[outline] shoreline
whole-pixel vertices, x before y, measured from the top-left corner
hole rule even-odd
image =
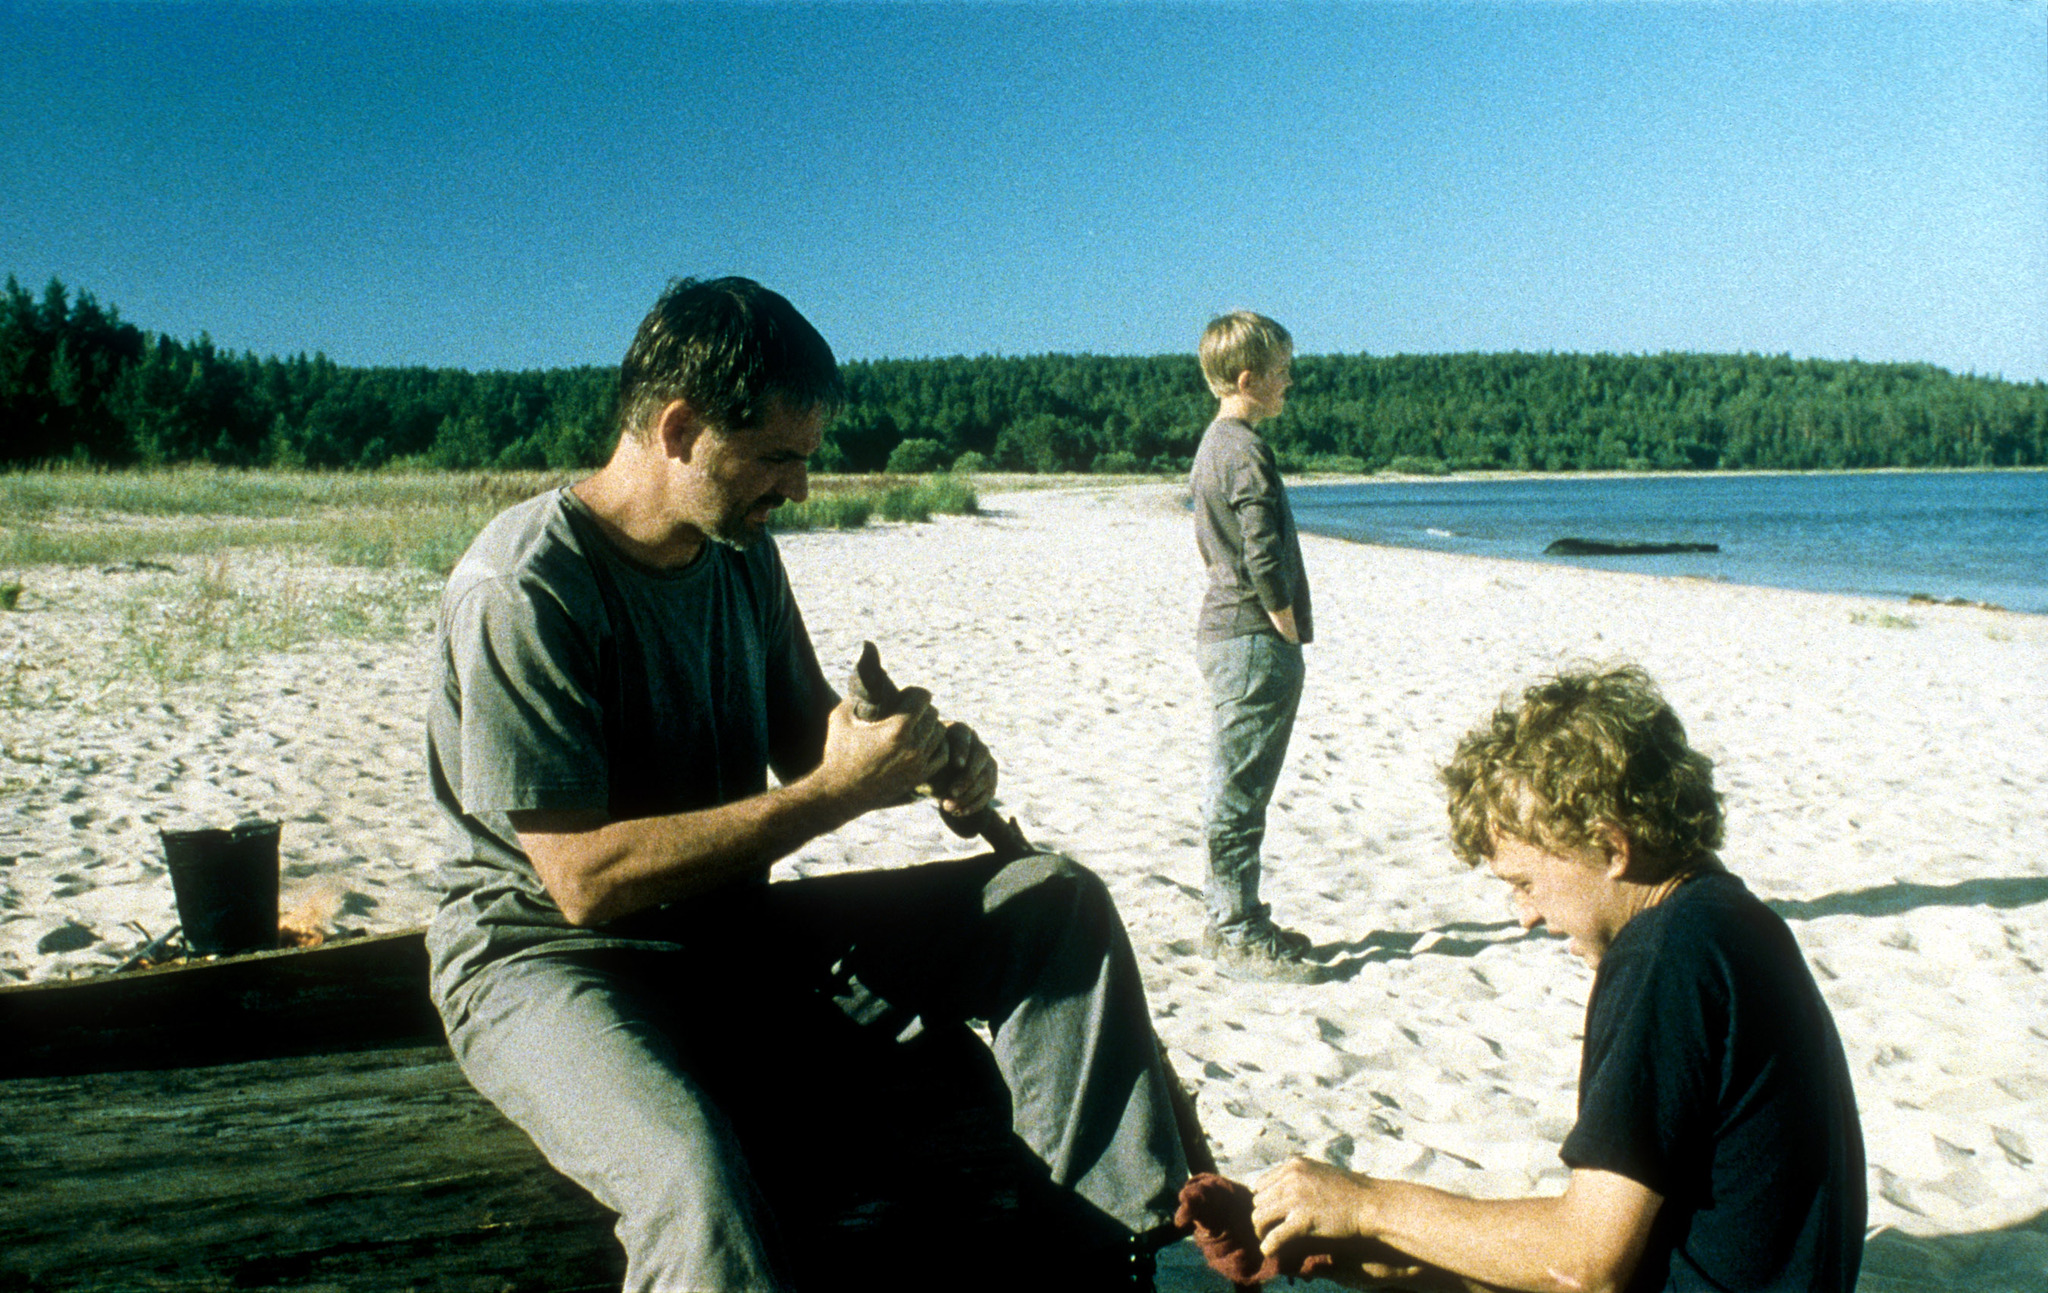
[[[1620,524],[1603,531],[1598,521],[1582,517],[1560,517],[1549,531],[1474,539],[1467,531],[1491,533],[1491,504],[1466,499],[1445,501],[1447,509],[1480,507],[1484,520],[1453,518],[1440,523],[1458,529],[1434,531],[1444,546],[1424,541],[1418,531],[1413,542],[1403,542],[1401,534],[1358,535],[1335,532],[1331,527],[1352,514],[1336,504],[1319,505],[1319,510],[1338,521],[1303,519],[1304,505],[1298,501],[1295,514],[1304,534],[1398,550],[1469,556],[1534,565],[1700,579],[1739,586],[1871,598],[1898,606],[1968,608],[2018,616],[2048,617],[2048,584],[2027,583],[2023,557],[2013,556],[2004,571],[1897,569],[1883,561],[1887,551],[1919,552],[1930,535],[1908,531],[1894,547],[1856,549],[1857,564],[1831,567],[1825,560],[1831,548],[1810,531],[1764,530],[1759,543],[1799,549],[1799,559],[1753,555],[1754,542],[1740,551],[1730,548],[1675,561],[1736,567],[1728,571],[1630,570],[1637,561],[1650,566],[1673,561],[1670,554],[1594,554],[1554,557],[1536,546],[1572,534],[1604,535],[1608,537],[1710,539],[1729,545],[1729,530],[1754,540],[1734,515],[1694,516],[1659,535],[1649,528],[1648,517],[1627,513]],[[1882,469],[1851,473],[1584,473],[1585,480],[1683,479],[1711,476],[1721,480],[1753,476],[1801,477],[1821,475],[1899,476],[1953,474],[1953,470]],[[1896,587],[1878,588],[1786,582],[1761,582],[1772,578],[1797,579],[1810,568],[1825,569],[1834,580],[1873,582],[1895,579]],[[1471,484],[1511,477],[1476,474],[1457,477],[1408,477],[1396,484]],[[1555,481],[1569,472],[1522,475],[1513,479]],[[1304,485],[1347,488],[1363,481],[1315,481]],[[1374,502],[1360,498],[1356,506],[1377,516]],[[1473,546],[1517,549],[1513,551],[1470,551]],[[1822,516],[1820,524],[1840,526],[1839,518]],[[2014,521],[2010,532],[2023,536],[2028,532]],[[1933,591],[1947,575],[1946,591]],[[1941,564],[1930,556],[1921,565]],[[1905,500],[1919,505],[1929,500],[1916,498]],[[1963,552],[1936,547],[1935,553]],[[1557,499],[1548,499],[1540,508],[1555,505]],[[1955,500],[1944,500],[1940,506],[1953,507]],[[2009,474],[2011,469],[1985,469]],[[1753,500],[1741,506],[1761,506]]]
[[[2015,616],[2048,622],[2048,610],[2034,611],[1963,599],[1939,599],[1928,593],[1886,594],[1833,590],[1790,588],[1777,585],[1748,583],[1717,575],[1673,574],[1649,571],[1634,571],[1488,554],[1449,552],[1440,549],[1380,542],[1303,529],[1302,536],[1394,553],[1425,553],[1451,559],[1501,563],[1505,565],[1543,569],[1561,568],[1640,578],[1678,580],[1706,584],[1808,596],[1862,599],[1896,606],[1946,610],[1972,610],[2000,616]]]

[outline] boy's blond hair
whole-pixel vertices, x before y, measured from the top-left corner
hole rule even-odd
[[[1239,310],[1217,317],[1207,326],[1201,338],[1199,354],[1202,373],[1213,395],[1221,398],[1235,392],[1239,374],[1247,372],[1260,376],[1273,372],[1292,357],[1292,337],[1282,325],[1255,312]]]

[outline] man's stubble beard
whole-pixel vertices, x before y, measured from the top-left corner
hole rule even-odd
[[[765,520],[758,523],[750,520],[750,514],[771,500],[759,498],[743,510],[723,518],[707,535],[711,541],[735,551],[744,552],[756,546],[767,536],[768,528]],[[788,501],[779,496],[770,496],[777,505]]]

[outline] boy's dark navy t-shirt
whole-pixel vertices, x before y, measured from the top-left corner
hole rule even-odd
[[[1588,1009],[1580,1082],[1579,1119],[1560,1152],[1568,1166],[1617,1172],[1654,1190],[1665,1199],[1630,1290],[1854,1290],[1867,1215],[1863,1147],[1848,1068],[1829,1012],[1788,926],[1730,874],[1698,876],[1626,924],[1599,965]]]

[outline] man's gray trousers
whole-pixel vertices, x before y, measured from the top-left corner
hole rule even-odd
[[[765,885],[677,905],[670,943],[656,949],[540,955],[488,965],[445,1012],[455,1055],[472,1084],[532,1137],[551,1162],[613,1211],[628,1260],[626,1288],[705,1292],[790,1288],[789,1264],[777,1249],[774,1182],[861,1169],[831,1155],[831,1124],[859,1120],[862,1110],[833,1107],[838,1084],[809,1039],[856,1025],[893,1034],[909,1021],[985,1020],[992,1032],[994,1057],[1010,1093],[1013,1129],[1061,1186],[1122,1233],[1146,1231],[1170,1219],[1187,1169],[1136,963],[1112,899],[1096,875],[1062,856],[1038,854],[1003,865],[990,857]]]

